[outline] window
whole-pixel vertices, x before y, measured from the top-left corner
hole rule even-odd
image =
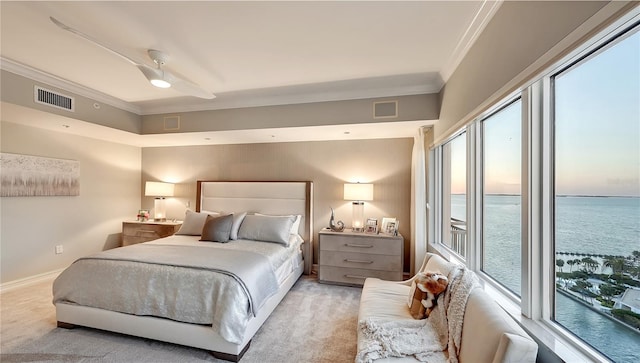
[[[466,133],[462,133],[454,138],[450,141],[442,146],[442,161],[441,165],[442,169],[442,214],[442,243],[447,247],[462,257],[466,257],[467,245],[466,220]]]
[[[640,358],[638,333],[622,325],[616,318],[623,319],[624,310],[636,311],[629,321],[640,325],[640,305],[638,301],[621,304],[623,294],[633,292],[633,286],[640,289],[640,281],[634,255],[640,248],[640,191],[639,186],[640,164],[640,35],[637,31],[621,38],[553,77],[554,111],[554,231],[556,276],[555,321],[615,361],[636,361]]]
[[[435,210],[430,215],[430,222],[436,226],[432,246],[438,249],[440,242],[453,255],[457,254],[491,286],[502,285],[500,303],[519,304],[524,323],[536,331],[554,332],[541,338],[555,341],[551,349],[570,345],[588,361],[640,362],[639,336],[640,322],[640,204],[640,24],[640,15],[629,15],[602,32],[599,39],[593,40],[525,87],[496,104],[483,115],[466,126],[465,132],[432,149]]]
[[[481,267],[483,271],[520,297],[521,273],[521,187],[521,101],[517,100],[481,121],[482,133],[483,177],[482,220],[482,244]]]

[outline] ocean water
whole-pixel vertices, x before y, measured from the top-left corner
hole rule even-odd
[[[640,198],[608,197],[556,197],[555,241],[557,252],[628,256],[635,250],[640,250]],[[484,221],[483,270],[518,295],[520,295],[520,196],[490,195],[485,198]],[[640,332],[635,332],[560,294],[556,294],[556,320],[584,340],[616,362],[640,362]],[[465,195],[452,195],[452,217],[465,220]],[[568,265],[564,265],[564,271],[568,271]],[[562,256],[566,261],[570,256]]]

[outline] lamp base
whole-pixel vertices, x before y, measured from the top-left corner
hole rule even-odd
[[[360,201],[355,201],[351,203],[353,208],[352,223],[352,232],[364,232],[364,202]]]
[[[155,198],[154,203],[154,216],[153,221],[156,222],[165,222],[166,220],[166,215],[165,198],[161,197],[159,198]]]

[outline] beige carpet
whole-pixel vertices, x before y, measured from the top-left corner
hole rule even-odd
[[[225,362],[213,358],[207,351],[86,328],[78,328],[71,330],[56,328],[55,311],[51,301],[51,281],[3,293],[0,297],[1,305],[1,345],[0,362],[177,362]],[[303,276],[296,284],[253,338],[251,345],[241,362],[353,362],[356,354],[356,329],[358,308],[361,288],[320,284],[313,278]]]

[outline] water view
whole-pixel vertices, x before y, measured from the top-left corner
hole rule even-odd
[[[634,252],[640,251],[640,198],[626,197],[566,197],[556,197],[556,238],[557,286],[555,320],[616,362],[640,362],[640,330],[633,323],[625,325],[614,318],[611,309],[621,308],[619,302],[627,289],[640,289],[640,259],[633,260]],[[513,272],[520,270],[520,197],[507,195],[487,195],[485,199],[485,213],[490,220],[485,222],[484,239],[494,242],[484,252],[484,271],[520,296],[520,275]],[[452,195],[452,218],[464,219],[465,208],[464,195]],[[640,309],[638,301],[635,309]]]

